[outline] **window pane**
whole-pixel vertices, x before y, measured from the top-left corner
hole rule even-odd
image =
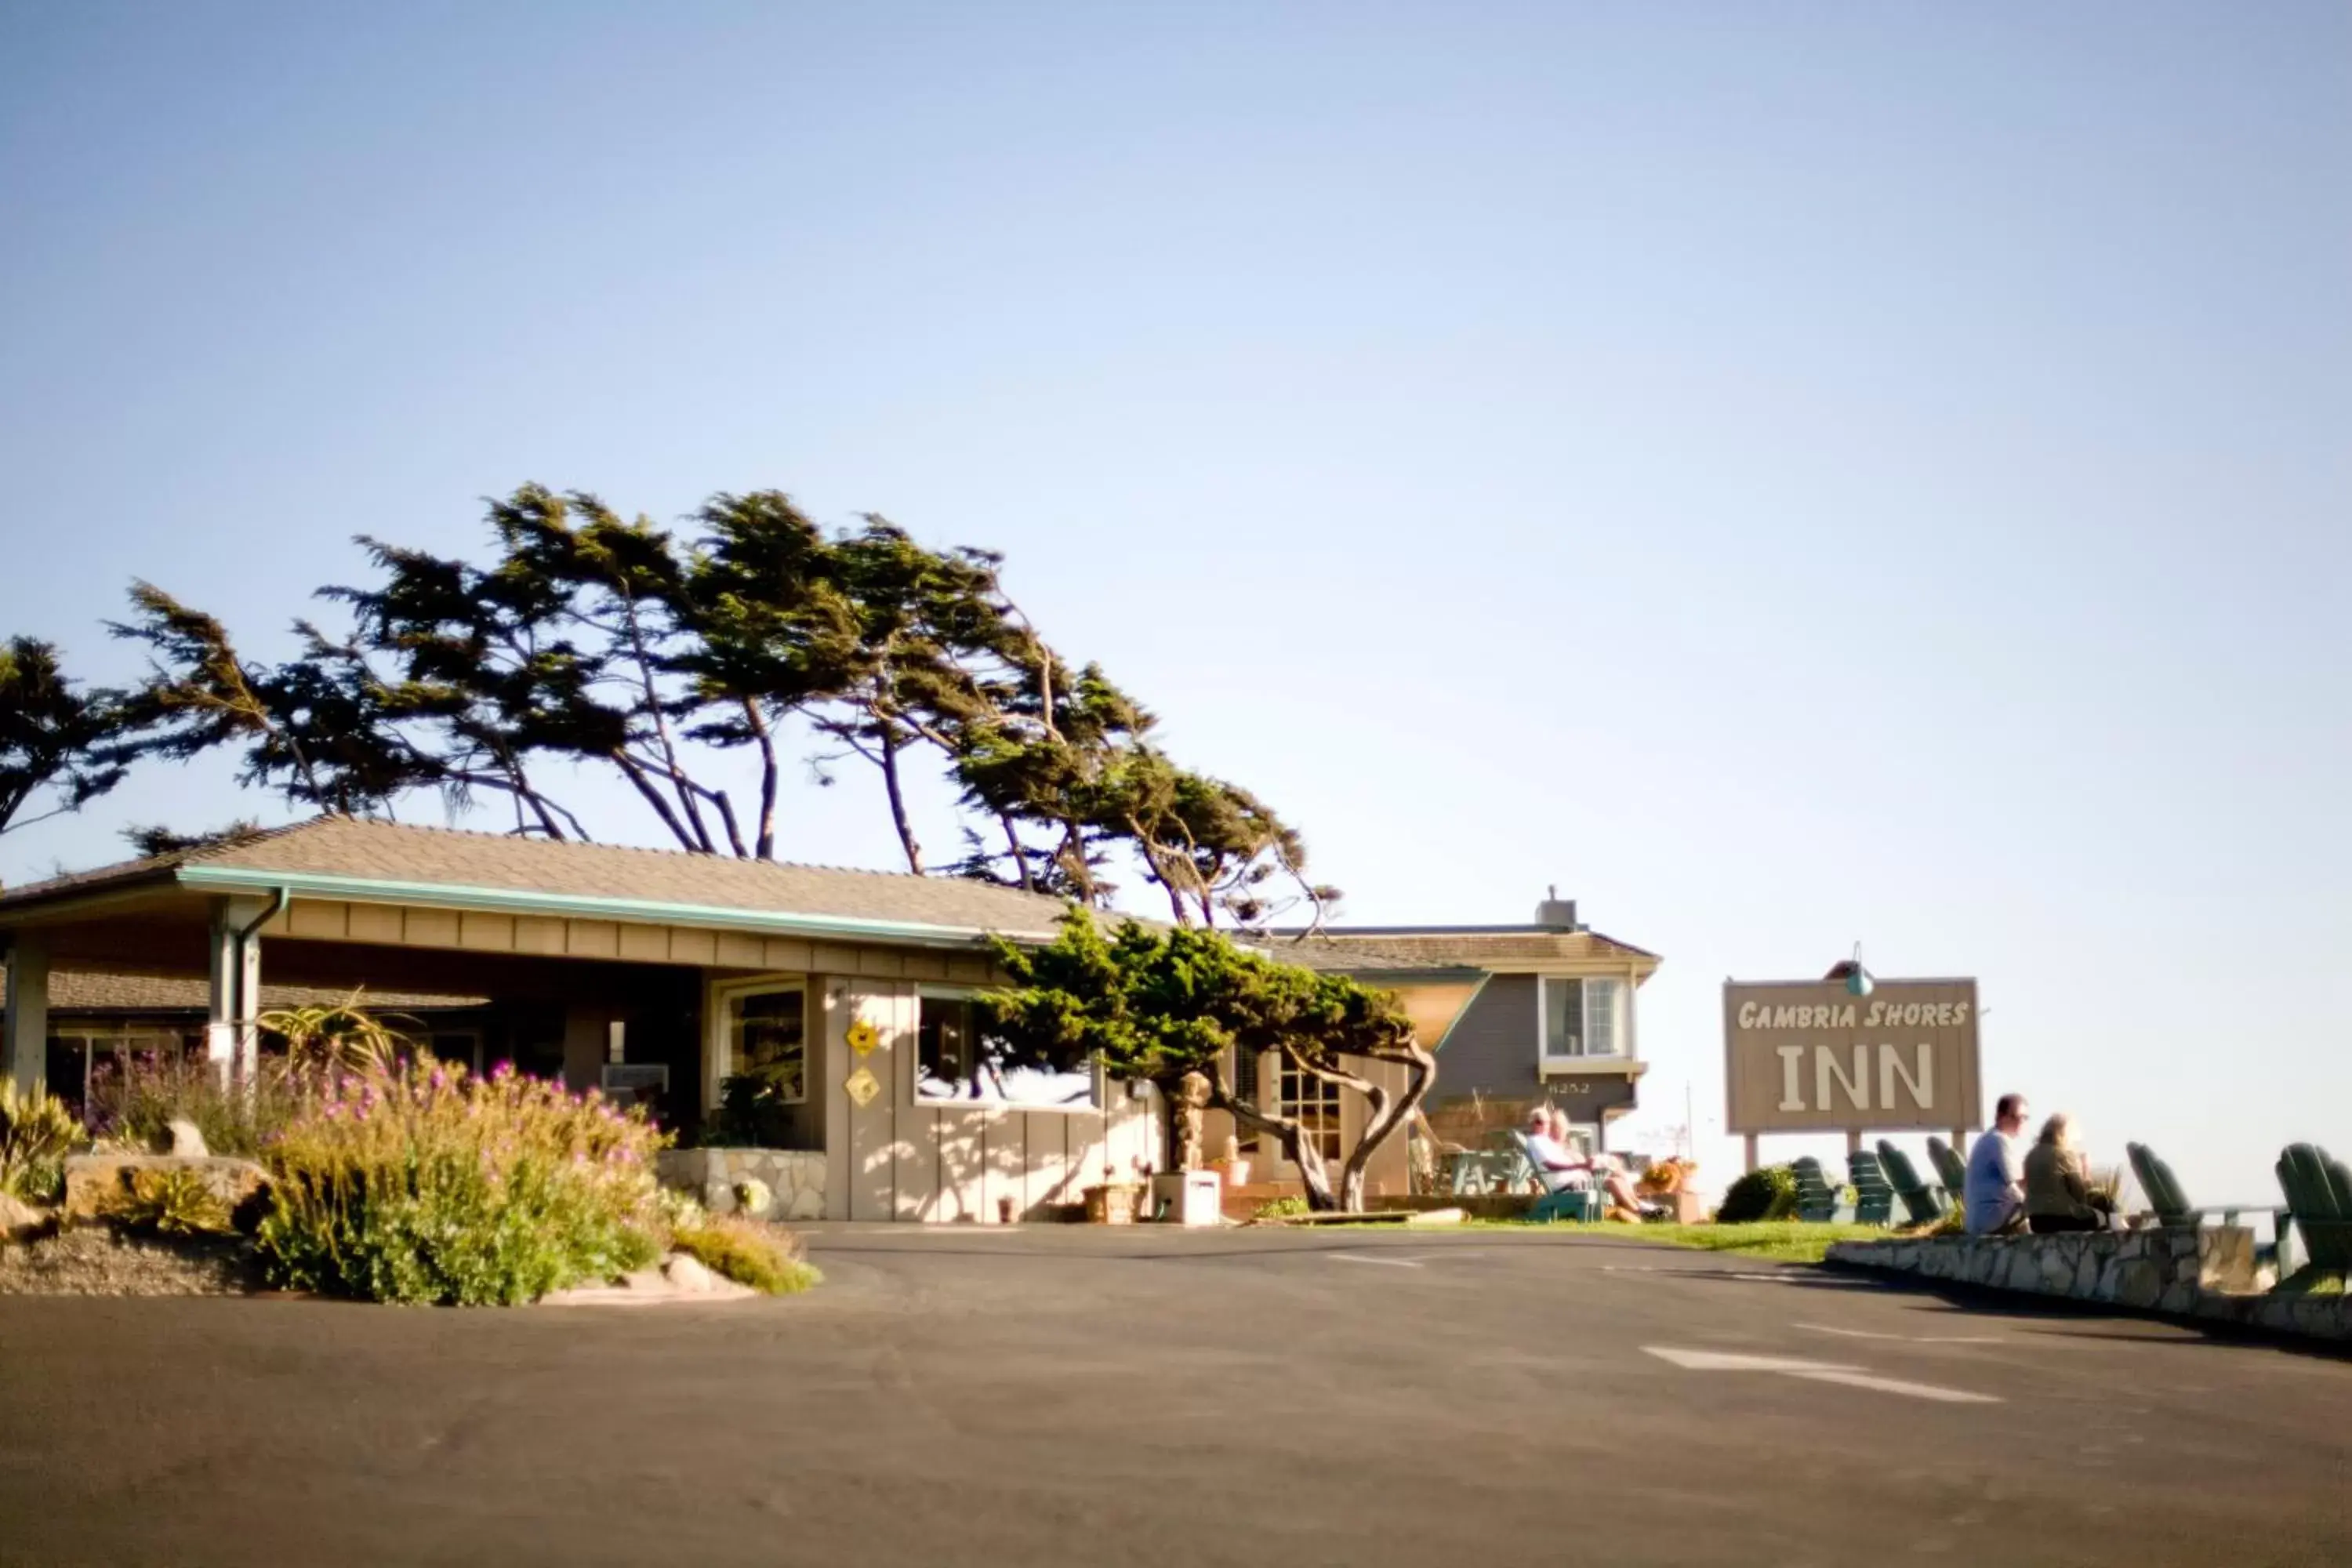
[[[1589,1055],[1614,1056],[1618,1050],[1616,1020],[1619,984],[1612,979],[1584,982],[1586,995],[1586,1041]]]
[[[1088,1108],[1095,1105],[1095,1076],[1089,1062],[1068,1067],[1022,1057],[1006,1043],[982,1034],[976,1026],[968,999],[927,994],[920,997],[917,1039],[917,1100],[924,1101],[958,1101],[1010,1104],[1046,1109]]]
[[[1303,1141],[1311,1141],[1327,1163],[1339,1161],[1342,1152],[1340,1086],[1321,1080],[1299,1068],[1286,1053],[1277,1057],[1276,1113],[1295,1118],[1300,1124]]]
[[[805,1098],[805,1010],[803,992],[797,988],[733,996],[728,1003],[731,1071],[736,1075],[761,1078],[772,1087],[776,1099],[786,1103],[799,1103]]]
[[[1573,1056],[1584,1054],[1585,1034],[1583,1014],[1584,982],[1574,979],[1546,978],[1541,982],[1544,998],[1544,1054],[1551,1056]]]

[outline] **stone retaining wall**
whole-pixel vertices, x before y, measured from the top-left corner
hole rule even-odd
[[[825,1158],[822,1152],[757,1148],[698,1148],[665,1151],[656,1157],[656,1174],[663,1184],[690,1194],[713,1214],[729,1214],[743,1210],[737,1193],[740,1184],[755,1180],[767,1188],[771,1201],[762,1212],[744,1211],[748,1217],[775,1220],[817,1220],[824,1215]]]
[[[1832,1244],[1827,1251],[1830,1263],[1910,1274],[1925,1279],[2047,1295],[2352,1342],[2352,1297],[2266,1294],[2273,1279],[2267,1265],[2258,1268],[2253,1233],[2244,1226],[2212,1226],[2191,1231],[2185,1228],[1996,1237],[1946,1236]]]

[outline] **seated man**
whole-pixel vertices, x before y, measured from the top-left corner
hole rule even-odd
[[[1979,1136],[1969,1153],[1963,1198],[1967,1233],[1975,1237],[2023,1229],[2023,1191],[2021,1163],[2016,1143],[2027,1120],[2025,1097],[2013,1093],[2001,1096],[1997,1103],[1995,1126]]]
[[[1591,1159],[1572,1153],[1566,1146],[1567,1124],[1564,1113],[1538,1107],[1530,1112],[1527,1129],[1528,1150],[1538,1179],[1548,1192],[1588,1189],[1598,1182],[1612,1203],[1630,1212],[1645,1215],[1663,1211],[1655,1205],[1645,1205],[1621,1171],[1602,1167]]]

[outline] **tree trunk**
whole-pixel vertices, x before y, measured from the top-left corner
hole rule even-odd
[[[1021,888],[1025,891],[1034,891],[1034,886],[1031,872],[1029,860],[1012,817],[1000,812],[999,819],[1019,876]]]
[[[761,754],[761,770],[759,816],[755,853],[761,861],[774,859],[776,818],[780,782],[780,774],[773,737],[757,701],[749,699],[742,703],[749,728],[757,738]]]
[[[1400,1062],[1408,1068],[1408,1084],[1402,1096],[1393,1096],[1378,1085],[1370,1085],[1367,1098],[1372,1107],[1361,1136],[1347,1160],[1341,1177],[1340,1205],[1349,1212],[1362,1212],[1365,1171],[1373,1156],[1399,1130],[1407,1126],[1434,1082],[1437,1068],[1433,1056],[1420,1045],[1416,1037],[1409,1036],[1397,1055],[1383,1054],[1372,1059]]]
[[[1282,1117],[1261,1110],[1253,1099],[1237,1096],[1224,1081],[1221,1062],[1212,1077],[1211,1108],[1226,1110],[1249,1130],[1277,1138],[1286,1158],[1298,1168],[1310,1208],[1318,1212],[1333,1212],[1339,1205],[1318,1149],[1305,1139],[1303,1126],[1295,1119]]]
[[[895,724],[886,720],[882,721],[879,731],[880,763],[894,823],[912,873],[921,875],[924,871],[920,847],[911,827],[902,791],[898,759],[900,744]]]
[[[659,790],[656,788],[642,768],[617,747],[606,755],[657,815],[683,848],[689,852],[710,853],[709,849],[698,844]]]

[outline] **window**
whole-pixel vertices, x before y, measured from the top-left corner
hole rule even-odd
[[[724,1001],[726,1064],[721,1076],[754,1077],[764,1080],[771,1097],[779,1103],[798,1104],[806,1100],[806,1013],[804,990],[797,984],[729,993]]]
[[[454,1064],[473,1072],[481,1071],[482,1038],[478,1030],[435,1030],[424,1037],[425,1051],[435,1060]]]
[[[917,1043],[916,1100],[924,1103],[969,1102],[1004,1104],[1044,1110],[1091,1110],[1097,1106],[1096,1076],[1091,1062],[1070,1067],[1021,1057],[1006,1043],[992,1037],[978,1026],[969,995],[925,989],[920,994]]]
[[[1547,1057],[1613,1057],[1625,1054],[1622,1013],[1624,984],[1612,978],[1545,978],[1541,982],[1542,1056]]]
[[[1322,1080],[1298,1068],[1286,1053],[1277,1053],[1276,1113],[1295,1118],[1301,1125],[1301,1142],[1311,1142],[1327,1163],[1335,1163],[1342,1158],[1340,1085]]]

